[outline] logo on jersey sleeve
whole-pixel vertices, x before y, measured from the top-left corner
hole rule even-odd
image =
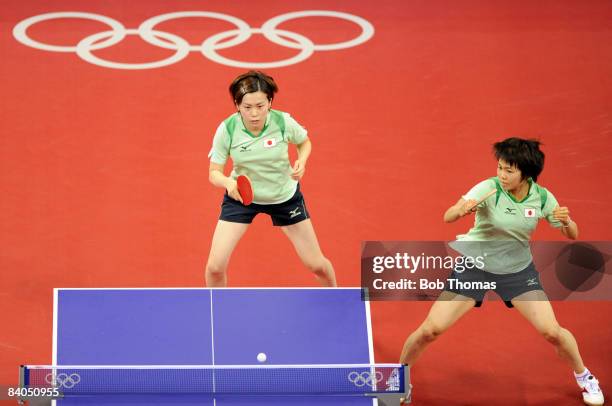
[[[275,147],[278,143],[277,139],[275,138],[268,138],[263,141],[263,144],[264,148],[270,148]]]
[[[527,218],[535,218],[536,216],[536,209],[530,208],[525,208],[524,212],[524,216]]]

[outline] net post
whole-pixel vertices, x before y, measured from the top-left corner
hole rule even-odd
[[[399,406],[411,403],[411,394],[412,386],[410,382],[410,370],[409,365],[404,364],[399,367],[398,376],[400,385],[399,392],[393,393],[374,393],[366,395],[376,398],[379,406]]]
[[[26,387],[26,366],[24,365],[20,365],[19,370],[19,388],[21,389],[25,389]],[[25,399],[20,393],[18,397],[18,404],[23,405],[25,404]]]
[[[401,370],[402,375],[401,382],[403,386],[403,393],[402,397],[403,399],[403,403],[406,404],[411,403],[411,397],[412,387],[410,379],[410,366],[407,364],[403,364]]]
[[[39,398],[27,397],[27,391],[23,390],[17,397],[17,403],[20,405],[25,405],[27,401],[29,406],[52,406],[52,399],[43,397]],[[20,365],[19,370],[19,389],[27,389],[30,385],[30,370],[27,365]]]

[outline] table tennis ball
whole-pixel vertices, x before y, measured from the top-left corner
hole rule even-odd
[[[259,353],[257,356],[257,360],[261,363],[265,362],[267,358],[266,354],[264,353]]]

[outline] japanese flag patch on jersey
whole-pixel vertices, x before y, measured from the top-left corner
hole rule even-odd
[[[263,144],[264,148],[271,148],[276,146],[277,144],[278,143],[276,138],[268,138],[263,141]]]
[[[524,216],[527,218],[532,218],[536,217],[536,209],[532,208],[525,208],[524,212]]]

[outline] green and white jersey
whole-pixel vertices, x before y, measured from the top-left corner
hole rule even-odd
[[[548,191],[534,182],[530,181],[528,194],[522,201],[517,201],[515,197],[504,190],[496,177],[481,182],[472,188],[468,193],[462,197],[466,200],[479,200],[492,190],[496,190],[495,194],[486,199],[479,207],[475,215],[474,226],[465,234],[457,236],[458,246],[464,246],[473,255],[476,251],[485,257],[485,270],[492,273],[503,274],[518,272],[527,267],[532,260],[531,253],[529,247],[529,241],[540,219],[545,218],[553,228],[561,228],[563,223],[553,218],[553,211],[558,205],[556,198]]]
[[[285,202],[293,196],[297,187],[297,182],[290,177],[292,171],[288,152],[289,144],[300,144],[308,140],[307,131],[300,125],[287,113],[270,109],[263,130],[259,135],[255,136],[247,130],[238,112],[230,116],[217,128],[214,138],[212,148],[209,155],[211,162],[224,165],[230,156],[233,162],[233,169],[230,176],[235,179],[240,175],[246,175],[251,179],[254,195],[254,203],[261,204],[273,204]]]

